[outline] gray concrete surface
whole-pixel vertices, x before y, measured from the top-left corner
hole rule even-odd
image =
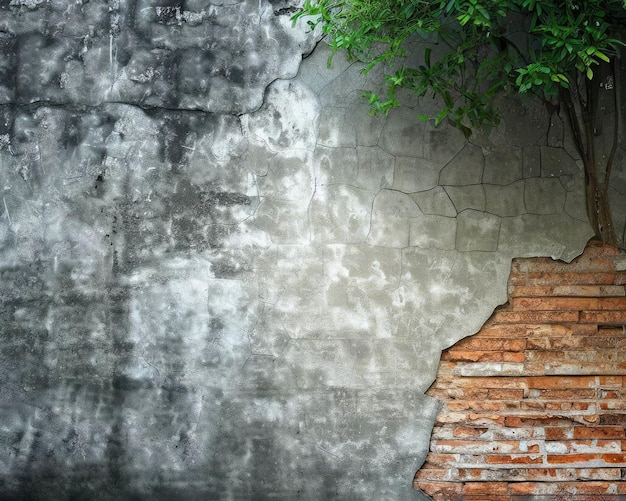
[[[441,349],[476,331],[505,297],[511,257],[544,255],[571,260],[591,237],[582,202],[582,172],[562,127],[535,104],[511,98],[503,102],[504,122],[487,137],[476,134],[469,143],[455,130],[415,121],[418,105],[409,95],[388,117],[369,117],[362,90],[379,84],[379,75],[362,76],[360,68],[337,55],[332,69],[325,68],[329,49],[302,25],[292,29],[288,18],[297,3],[284,0],[186,2],[13,0],[0,5],[0,177],[2,196],[0,203],[0,498],[26,499],[421,499],[410,483],[426,454],[438,404],[423,394],[434,378]],[[613,193],[620,214],[624,206],[624,172],[618,169]]]

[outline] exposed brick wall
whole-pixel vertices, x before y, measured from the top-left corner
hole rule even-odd
[[[422,469],[417,472],[414,485],[436,499],[518,499],[522,496],[545,496],[549,499],[626,499],[626,255],[611,246],[590,242],[582,256],[568,264],[545,258],[518,259],[513,261],[509,284],[509,303],[497,309],[478,334],[465,339],[443,352],[436,381],[427,393],[443,402],[431,437],[430,452]]]

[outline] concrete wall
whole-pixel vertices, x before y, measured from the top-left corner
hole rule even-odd
[[[513,99],[503,101],[504,121],[491,135],[466,141],[457,131],[416,121],[417,104],[411,95],[403,96],[403,106],[386,117],[369,117],[361,91],[379,83],[379,75],[362,76],[359,67],[337,56],[331,69],[325,68],[329,49],[302,25],[292,29],[289,18],[296,2],[123,0],[95,1],[17,0],[0,4],[0,190],[0,381],[0,492],[5,496],[42,499],[71,497],[157,499],[190,498],[420,499],[410,482],[426,455],[438,402],[423,394],[434,379],[441,350],[477,330],[505,296],[511,257],[541,255],[572,259],[591,236],[582,205],[582,172],[558,116],[548,117],[540,105]],[[623,186],[624,172],[616,171],[615,186]]]

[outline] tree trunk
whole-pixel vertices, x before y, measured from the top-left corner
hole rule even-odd
[[[561,99],[565,104],[568,119],[573,135],[574,143],[583,162],[585,174],[585,188],[586,208],[589,221],[597,239],[616,246],[620,243],[615,232],[609,198],[609,180],[613,153],[606,164],[601,169],[597,162],[594,134],[602,129],[595,122],[597,109],[599,83],[595,77],[592,81],[583,79],[584,93],[574,86],[561,90]],[[615,109],[616,121],[614,125],[616,132],[618,126],[617,119],[618,109]],[[578,101],[578,107],[574,101],[575,97]],[[617,141],[617,134],[613,140]]]

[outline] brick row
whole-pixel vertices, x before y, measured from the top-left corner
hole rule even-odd
[[[536,454],[544,452],[548,454],[565,454],[576,453],[593,454],[618,453],[626,452],[623,448],[623,440],[618,439],[554,440],[501,440],[479,441],[464,439],[447,440],[443,439],[436,439],[431,441],[430,451],[436,453],[482,454],[486,453],[509,454]]]
[[[443,453],[430,451],[425,459],[430,467],[449,468],[481,468],[485,469],[494,468],[511,468],[515,465],[524,465],[528,467],[533,465],[548,466],[555,468],[564,467],[626,467],[626,452],[576,453],[555,454],[551,453],[508,453],[476,452],[472,453],[466,452]]]
[[[487,322],[477,337],[484,339],[493,338],[517,339],[539,337],[569,337],[582,335],[591,336],[596,336],[599,334],[608,334],[619,335],[624,332],[624,328],[615,327],[599,329],[599,325],[570,323],[557,323],[543,324],[537,323],[517,324],[513,323],[499,324],[492,320]],[[450,348],[452,349],[459,349],[458,344]]]
[[[562,286],[595,285],[619,285],[623,284],[623,272],[582,272],[578,273],[574,272],[552,272],[554,271],[538,272],[534,271],[530,272],[512,273],[509,283],[511,285],[517,286],[521,285],[526,286],[545,286],[558,285]]]
[[[488,362],[480,362],[468,364],[459,364],[455,362],[441,362],[440,367],[440,375],[455,375],[471,377],[508,376],[518,376],[529,375],[534,376],[553,375],[592,375],[597,374],[599,368],[608,373],[615,375],[626,375],[626,360],[600,361],[592,360],[587,362],[579,361],[567,362],[564,357],[560,361],[557,355],[538,362],[530,360],[524,363]]]
[[[598,388],[607,389],[622,389],[624,377],[620,375],[610,375],[602,376],[592,375],[557,377],[549,376],[490,377],[486,376],[458,377],[451,375],[443,375],[438,377],[431,389],[477,389],[485,391],[492,390],[504,390],[519,389],[523,390],[536,389],[544,390],[553,389],[557,390],[568,389],[594,389]],[[430,394],[430,388],[427,393]]]
[[[466,481],[501,482],[539,481],[546,482],[554,481],[591,480],[618,480],[622,480],[622,469],[614,467],[598,468],[544,468],[540,467],[534,468],[517,467],[509,469],[454,468],[422,468],[415,477],[419,481],[449,481],[462,482]]]
[[[534,298],[565,297],[621,297],[626,296],[626,288],[622,285],[545,285],[541,286],[520,286],[511,288],[510,297],[514,300],[521,297]]]
[[[462,440],[432,440],[430,449],[432,452],[443,453],[451,453],[455,452],[467,454],[492,453],[500,453],[504,454],[515,453],[540,453],[543,445],[540,441],[512,440],[484,441]],[[599,446],[597,452],[621,452],[621,442],[609,441],[603,441],[614,445],[609,451]],[[556,444],[561,442],[553,442]]]
[[[585,410],[587,414],[597,415],[599,411],[615,411],[620,413],[626,410],[626,403],[621,400],[610,400],[600,403],[594,400],[584,401],[562,401],[558,400],[554,401],[538,401],[533,399],[518,401],[498,400],[494,401],[486,400],[455,400],[447,403],[446,410],[442,414],[448,411],[454,413],[466,411],[474,413],[481,413],[498,412],[503,416],[507,416],[511,415],[516,416],[535,415],[539,412],[551,411],[555,413],[560,413],[560,411],[568,411],[568,414],[575,414]]]
[[[547,310],[551,311],[596,310],[602,311],[613,310],[621,311],[626,309],[626,297],[515,297],[512,302],[513,310],[520,311],[525,311],[529,310],[538,311],[543,311]]]

